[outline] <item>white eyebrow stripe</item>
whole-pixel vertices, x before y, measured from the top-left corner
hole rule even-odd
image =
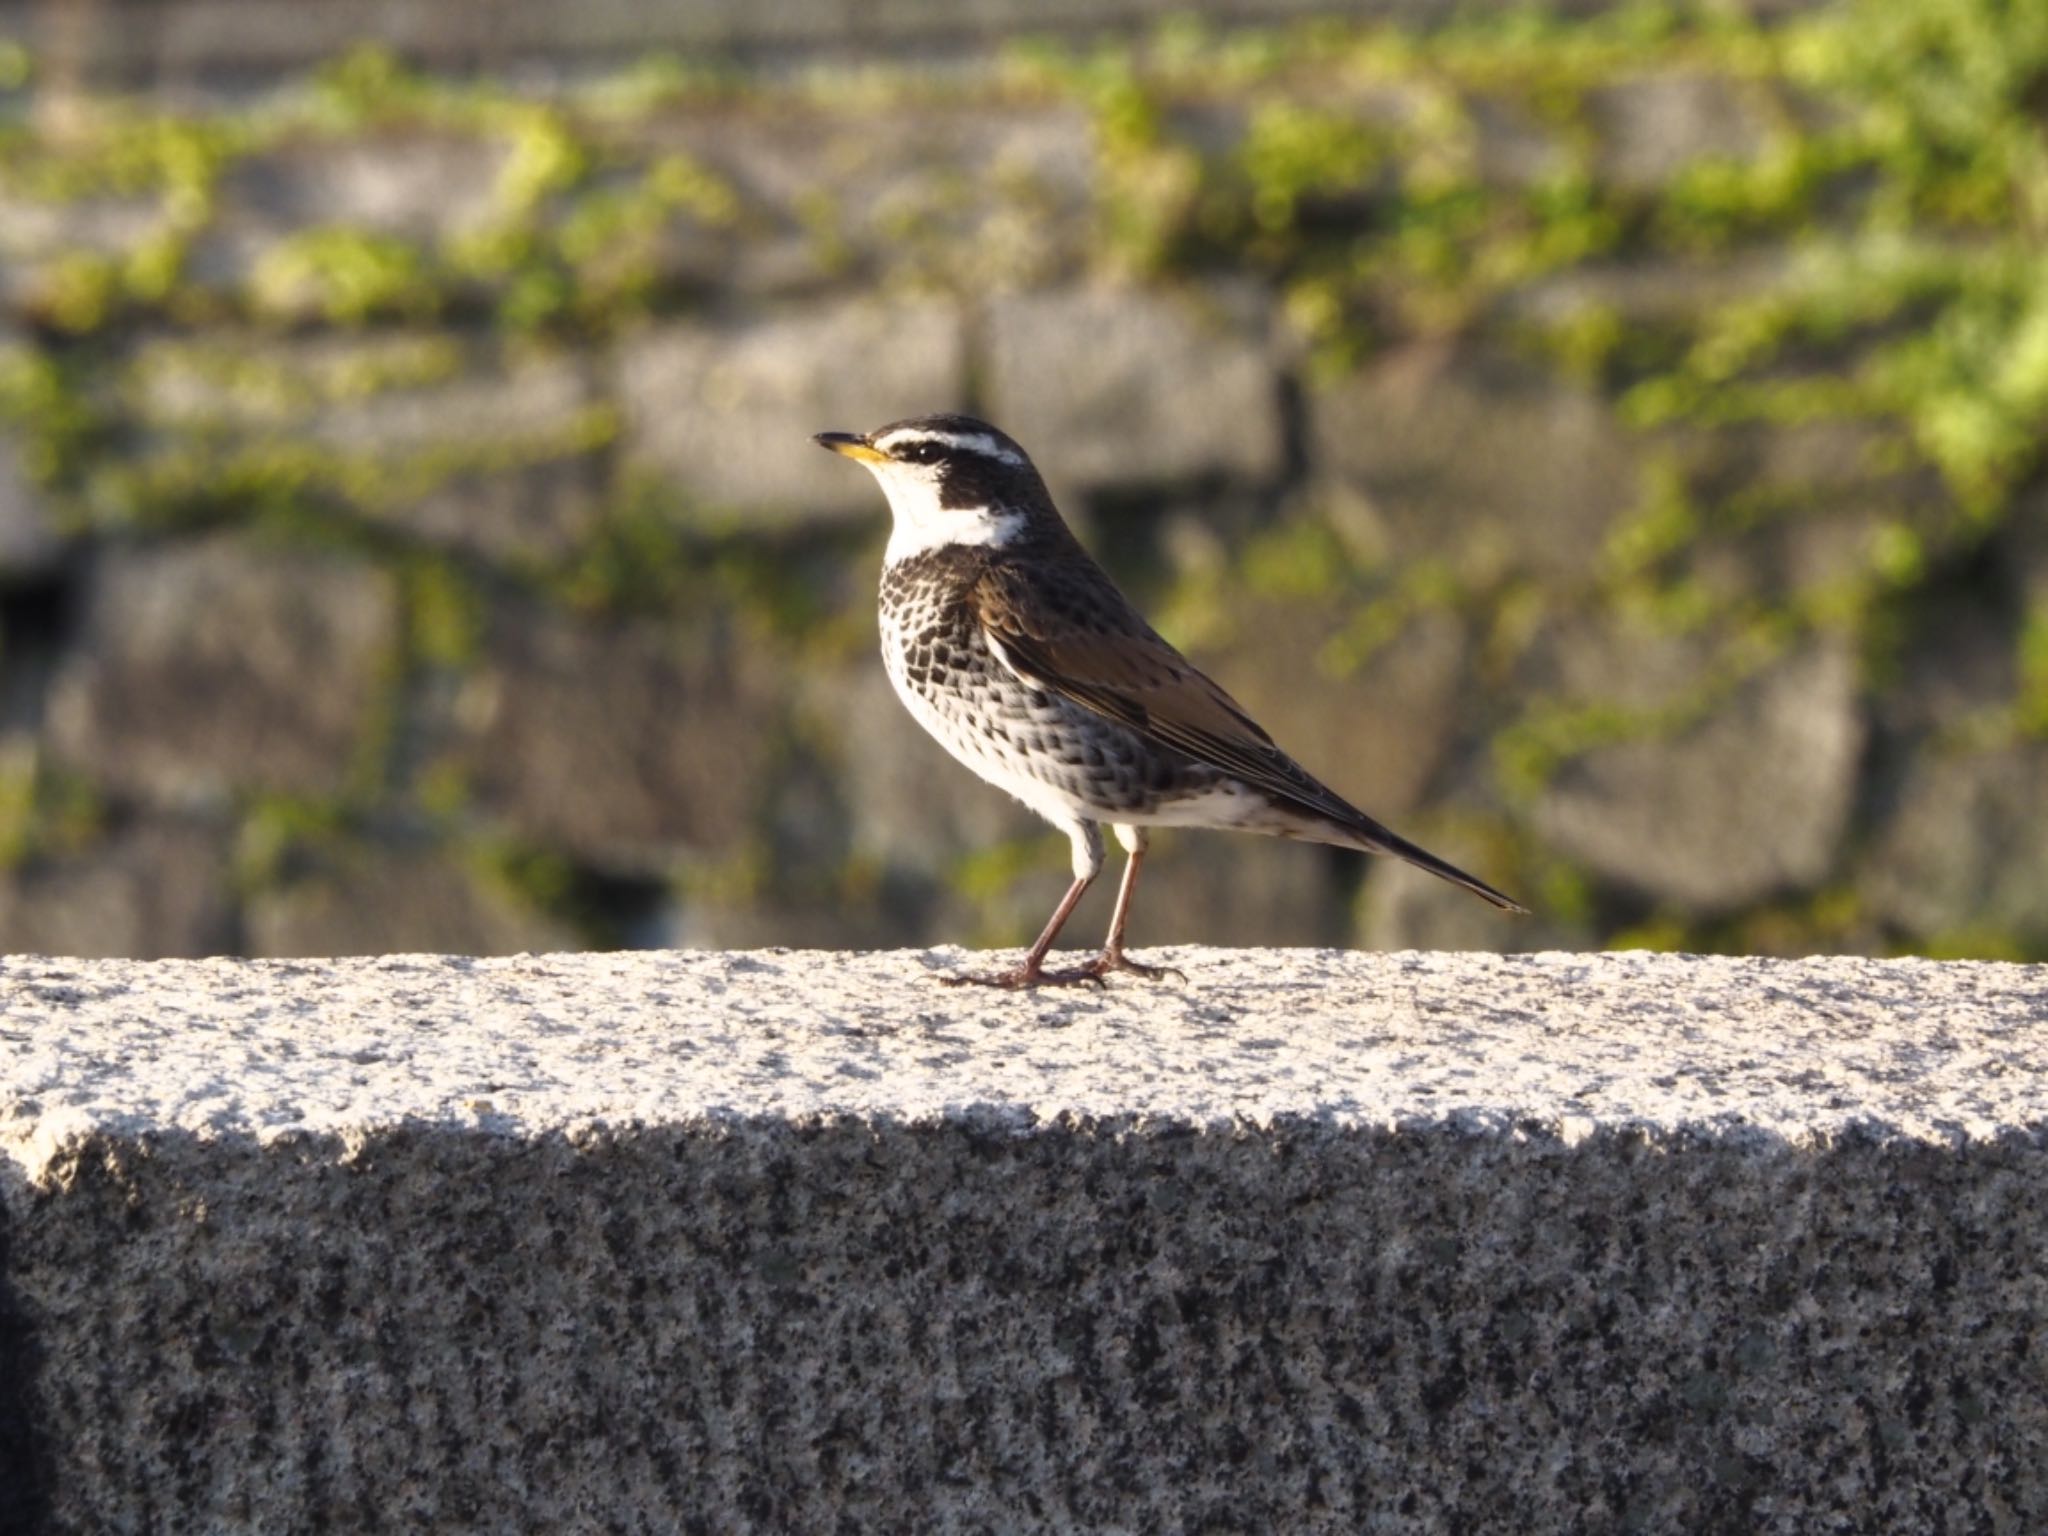
[[[1023,461],[1019,455],[1001,445],[991,436],[981,433],[951,433],[921,428],[903,428],[875,440],[874,446],[886,452],[903,445],[915,442],[929,442],[960,450],[974,452],[1013,466],[1021,465]]]

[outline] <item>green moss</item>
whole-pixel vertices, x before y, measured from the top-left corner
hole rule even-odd
[[[15,741],[0,746],[0,870],[12,869],[33,858],[70,855],[87,847],[103,833],[107,810],[91,782],[47,760],[33,742]]]
[[[1596,911],[1592,884],[1583,871],[1552,858],[1542,861],[1532,893],[1533,910],[1540,913],[1550,922],[1573,927],[1586,927],[1592,923]]]
[[[460,669],[471,664],[480,656],[484,629],[484,604],[481,595],[449,560],[417,555],[404,565],[404,606],[407,655],[415,665]]]
[[[1310,376],[1345,373],[1390,341],[1503,330],[1656,437],[1641,503],[1610,533],[1583,583],[1512,570],[1470,579],[1432,561],[1392,574],[1348,544],[1336,519],[1287,519],[1180,581],[1163,618],[1181,638],[1227,641],[1237,582],[1260,603],[1322,603],[1345,616],[1316,662],[1334,673],[1365,667],[1420,611],[1454,607],[1484,636],[1477,667],[1503,701],[1493,754],[1510,797],[1530,796],[1565,760],[1602,744],[1685,730],[1799,636],[1823,627],[1853,632],[1879,678],[1905,611],[1996,531],[2045,470],[2040,425],[2048,416],[2048,157],[2039,100],[2048,71],[2048,0],[1841,0],[1763,27],[1732,6],[1629,2],[1589,18],[1497,13],[1426,32],[1340,19],[1236,30],[1179,21],[1138,42],[1019,49],[989,77],[878,70],[779,78],[662,59],[541,101],[486,81],[432,81],[371,50],[335,62],[303,96],[196,115],[99,102],[59,141],[24,119],[0,128],[0,186],[10,197],[141,209],[124,242],[37,255],[22,275],[39,340],[0,356],[0,404],[31,472],[75,528],[171,528],[241,520],[298,538],[353,540],[398,571],[407,591],[407,665],[461,665],[478,643],[470,578],[359,515],[422,495],[452,477],[604,450],[619,422],[603,407],[531,440],[369,456],[292,438],[291,422],[363,393],[429,385],[460,362],[447,348],[394,349],[311,379],[191,349],[220,418],[147,423],[146,452],[130,436],[138,404],[116,386],[130,329],[192,330],[221,321],[376,328],[436,316],[506,334],[601,338],[697,303],[678,243],[712,233],[737,259],[787,216],[808,230],[818,270],[979,293],[987,261],[954,247],[979,197],[1035,209],[1031,187],[927,179],[880,223],[829,187],[767,210],[690,156],[645,148],[658,115],[687,105],[885,115],[923,103],[1081,107],[1095,131],[1090,272],[1165,282],[1251,274],[1272,289]],[[717,606],[781,643],[827,653],[869,643],[865,612],[845,601],[832,570],[869,554],[861,539],[782,540],[629,485],[600,533],[569,562],[513,573],[558,600],[618,612]],[[390,132],[459,136],[504,149],[486,216],[466,228],[412,241],[356,227],[301,230],[263,252],[241,291],[207,289],[186,260],[217,219],[223,175],[248,156]],[[1663,452],[1808,423],[1866,425],[1888,456],[1871,474],[1938,476],[1947,491],[1870,502],[1866,546],[1802,588],[1713,580],[1756,539],[1863,492],[1730,475],[1731,452]],[[1518,670],[1532,637],[1563,612],[1695,636],[1709,653],[1697,689],[1655,710],[1525,694]],[[1656,187],[1618,186],[1603,175],[1602,94],[1675,71],[1723,83],[1757,128],[1756,153],[1703,158]],[[1817,896],[1699,928],[1653,914],[1634,938],[1699,947],[1847,942],[1870,931]],[[1738,262],[1755,277],[1733,301],[1679,304],[1642,318],[1606,269],[1680,270]],[[2048,734],[2048,645],[2038,613],[2018,639],[2020,689],[1984,730]],[[0,844],[49,822],[0,784]],[[1544,899],[1599,919],[1582,875],[1564,870]],[[1560,274],[1584,274],[1585,302],[1524,304]],[[467,798],[453,780],[427,796],[451,816]],[[1513,164],[1496,155],[1499,122],[1517,124]],[[0,90],[24,65],[0,49]]]
[[[594,407],[566,416],[560,423],[516,438],[455,440],[387,454],[339,448],[291,434],[283,423],[258,433],[206,427],[172,435],[150,456],[81,464],[75,502],[86,525],[108,531],[189,529],[228,523],[247,523],[386,551],[393,540],[387,521],[373,514],[415,502],[461,477],[504,473],[586,453],[608,442],[617,430],[616,414],[610,407]]]
[[[1069,850],[1058,836],[1034,835],[981,846],[962,855],[948,871],[946,884],[975,910],[973,931],[958,936],[960,941],[976,946],[1004,946],[1025,943],[1035,937],[1044,915],[1036,912],[1020,916],[1014,906],[1020,882],[1025,876],[1067,869]]]
[[[268,131],[262,115],[225,112],[186,114],[104,99],[69,117],[60,142],[51,143],[31,129],[15,126],[0,133],[0,186],[33,199],[52,202],[159,197],[166,218],[190,225],[206,213],[221,169],[266,140]]]
[[[2042,952],[2038,946],[2028,944],[2016,936],[1994,930],[1949,930],[1930,936],[1916,937],[1910,946],[1902,946],[1895,952],[1937,960],[1966,960],[2034,963],[2040,960]]]
[[[1604,942],[1603,947],[1612,951],[1645,950],[1668,953],[1696,951],[1696,942],[1685,923],[1676,918],[1660,917],[1623,928],[1611,934]]]
[[[92,391],[98,376],[97,360],[87,355],[61,354],[18,347],[0,347],[0,419],[11,428],[25,472],[41,486],[56,488],[71,482],[84,466],[99,459],[112,433],[107,411]]]
[[[2027,617],[2018,642],[2019,688],[2014,710],[2015,724],[2019,731],[2037,738],[2048,739],[2048,604],[2037,604]]]
[[[353,132],[398,118],[420,115],[442,96],[442,91],[426,78],[408,70],[390,50],[367,44],[350,51],[317,71],[311,80],[310,113],[313,120],[335,132]]]
[[[1682,468],[1668,456],[1658,456],[1644,468],[1642,497],[1636,509],[1609,532],[1597,564],[1597,578],[1611,588],[1625,587],[1668,561],[1673,555],[1690,547],[1701,533],[1702,517]]]
[[[567,916],[577,903],[578,877],[573,865],[557,853],[508,840],[492,839],[470,845],[466,861],[479,877],[520,902],[542,912]]]
[[[1240,552],[1240,567],[1245,586],[1255,595],[1276,601],[1323,598],[1333,593],[1349,563],[1333,530],[1321,521],[1305,517],[1253,535]]]
[[[98,789],[86,778],[53,762],[38,760],[33,780],[29,822],[17,851],[60,856],[79,851],[102,836],[110,813]]]
[[[1350,113],[1315,109],[1284,101],[1267,101],[1253,108],[1241,145],[1235,151],[1235,168],[1249,189],[1246,207],[1252,228],[1269,239],[1296,235],[1305,204],[1365,194],[1381,169],[1386,150],[1382,135]]]
[[[678,895],[687,901],[725,907],[742,907],[753,903],[773,887],[776,873],[767,848],[750,843],[719,859],[689,859],[677,872],[674,884]]]
[[[1317,652],[1316,663],[1323,675],[1335,678],[1349,677],[1366,668],[1380,651],[1395,641],[1418,616],[1430,611],[1456,608],[1470,597],[1446,559],[1425,559],[1413,562],[1402,572],[1398,585],[1375,593],[1354,606],[1343,624]]]
[[[0,750],[0,869],[13,869],[23,861],[32,846],[36,817],[35,777],[36,753],[29,743],[16,743]]]
[[[970,902],[986,905],[1013,892],[1020,877],[1063,865],[1068,853],[1056,838],[1032,836],[983,845],[962,855],[949,873],[948,884]]]
[[[512,120],[504,136],[509,151],[499,173],[495,194],[500,218],[529,217],[549,200],[572,190],[588,173],[592,160],[587,148],[560,111],[539,105]]]
[[[1744,622],[1715,637],[1717,643],[1684,688],[1653,706],[1632,706],[1608,699],[1537,696],[1514,720],[1496,732],[1491,742],[1499,783],[1511,800],[1526,803],[1537,795],[1564,763],[1600,748],[1631,741],[1671,739],[1710,717],[1734,692],[1783,655],[1793,642],[1811,627],[1796,614],[1765,610],[1750,613]]]
[[[1875,930],[1853,888],[1832,886],[1767,901],[1733,914],[1704,920],[1668,910],[1658,910],[1616,931],[1604,946],[1611,949],[1641,948],[1671,952],[1797,956],[1871,950],[1876,940]]]
[[[583,609],[616,611],[668,609],[680,601],[696,563],[691,539],[660,487],[642,484],[631,487],[622,503],[608,514],[596,535],[585,542],[574,558],[549,576],[551,589],[570,604]]]
[[[668,230],[680,219],[710,228],[727,228],[739,220],[740,203],[731,185],[686,155],[672,153],[656,158],[636,180],[583,197],[562,216],[553,240],[575,300],[592,318],[605,317],[615,322],[647,308],[664,280],[663,253]]]
[[[1144,48],[1034,54],[1037,77],[1087,101],[1097,115],[1108,260],[1148,272],[1175,265],[1257,266],[1274,274],[1295,324],[1316,346],[1319,366],[1342,368],[1365,351],[1389,314],[1405,329],[1438,330],[1470,324],[1498,294],[1609,251],[1640,259],[1791,239],[1816,248],[1781,285],[1705,316],[1678,369],[1637,383],[1628,403],[1637,420],[1794,421],[1837,416],[1901,420],[1973,516],[1990,517],[2035,467],[2048,368],[2037,244],[2048,174],[2036,99],[2048,58],[2040,1],[1929,0],[1908,4],[1851,1],[1767,31],[1715,10],[1638,5],[1587,23],[1523,18],[1420,35],[1328,24],[1225,39],[1181,29]],[[1591,175],[1583,104],[1592,91],[1652,69],[1706,71],[1740,83],[1767,132],[1757,155],[1692,163],[1652,195],[1613,191]],[[1557,168],[1523,185],[1482,176],[1465,108],[1477,95],[1519,105],[1554,133]],[[1177,102],[1227,90],[1244,123],[1236,143],[1202,153],[1175,132]],[[1603,367],[1618,344],[1615,321],[1594,309],[1555,345],[1582,374]],[[1349,95],[1384,89],[1409,103],[1410,118],[1304,104],[1305,94],[1340,76]],[[1788,350],[1816,341],[1863,341],[1856,364],[1803,378],[1782,371]],[[1794,95],[1819,98],[1821,112],[1785,110]],[[1354,212],[1336,220],[1303,217],[1332,204]]]
[[[384,646],[375,658],[371,698],[348,757],[346,778],[339,798],[356,814],[366,814],[386,799],[396,780],[414,659],[407,653],[404,636]]]
[[[1547,785],[1564,762],[1602,746],[1662,734],[1696,718],[1699,710],[1661,712],[1632,709],[1606,701],[1572,704],[1544,701],[1528,709],[1514,723],[1494,736],[1492,748],[1497,774],[1504,791],[1513,799],[1531,800]]]
[[[454,823],[472,802],[473,788],[467,773],[461,764],[446,759],[428,765],[417,775],[412,790],[412,798],[423,814],[431,821],[444,825]]]
[[[309,229],[285,237],[261,255],[251,276],[251,300],[259,314],[282,318],[315,317],[350,326],[372,318],[429,319],[440,307],[443,299],[434,280],[430,257],[413,244],[395,237],[343,227]]]
[[[247,336],[166,339],[154,342],[137,355],[120,382],[125,404],[169,427],[203,431],[213,428],[298,425],[326,407],[366,399],[392,390],[419,389],[454,378],[464,365],[464,347],[452,334],[389,334],[342,347],[297,350],[251,345]]]
[[[354,830],[348,811],[338,802],[279,795],[256,796],[245,805],[232,855],[233,882],[243,895],[283,885],[307,860],[327,856],[348,844]]]
[[[557,565],[524,573],[542,590],[579,609],[619,614],[715,614],[728,616],[763,644],[798,649],[818,660],[871,648],[873,640],[872,616],[848,608],[843,601],[847,572],[872,568],[871,534],[858,528],[834,534],[808,530],[771,534],[743,532],[741,524],[722,521],[716,510],[687,505],[665,485],[636,479],[573,556]]]

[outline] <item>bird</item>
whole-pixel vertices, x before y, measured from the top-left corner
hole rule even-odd
[[[865,433],[825,430],[814,442],[865,467],[877,479],[893,516],[879,592],[881,650],[889,679],[909,714],[954,758],[1064,832],[1071,842],[1073,881],[1023,960],[1005,970],[945,977],[948,982],[1017,989],[1102,980],[1117,971],[1152,978],[1183,973],[1135,961],[1123,947],[1131,905],[1152,827],[1188,827],[1247,831],[1399,857],[1511,913],[1528,910],[1502,892],[1400,836],[1354,807],[1290,758],[1238,703],[1151,627],[1070,531],[1025,449],[1005,433],[973,416],[942,412],[903,419]],[[1055,969],[1045,962],[1067,918],[1104,867],[1106,825],[1128,855],[1104,946],[1083,966]]]

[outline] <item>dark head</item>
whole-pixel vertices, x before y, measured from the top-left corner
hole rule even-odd
[[[965,415],[941,414],[904,419],[864,435],[836,432],[816,433],[814,442],[865,465],[875,476],[888,500],[895,522],[887,559],[891,563],[931,549],[952,545],[1006,545],[1052,534],[1063,527],[1039,475],[1019,444],[989,424]]]

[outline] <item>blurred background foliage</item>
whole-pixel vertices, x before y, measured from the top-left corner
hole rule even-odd
[[[1540,909],[1509,924],[1412,874],[1310,849],[1174,835],[1139,919],[1139,940],[1519,947],[1608,945],[2048,958],[2048,0],[1841,0],[1796,6],[1626,4],[1572,17],[1490,6],[1412,26],[1310,14],[1256,28],[1199,21],[952,48],[705,49],[554,70],[432,71],[370,44],[284,81],[159,91],[102,89],[11,43],[0,59],[0,947],[136,954],[644,944],[985,943],[1023,940],[1063,881],[1064,845],[941,758],[890,702],[872,654],[880,498],[810,459],[806,434],[938,407],[979,410],[1026,441],[1087,538],[1159,623],[1339,789]]]

